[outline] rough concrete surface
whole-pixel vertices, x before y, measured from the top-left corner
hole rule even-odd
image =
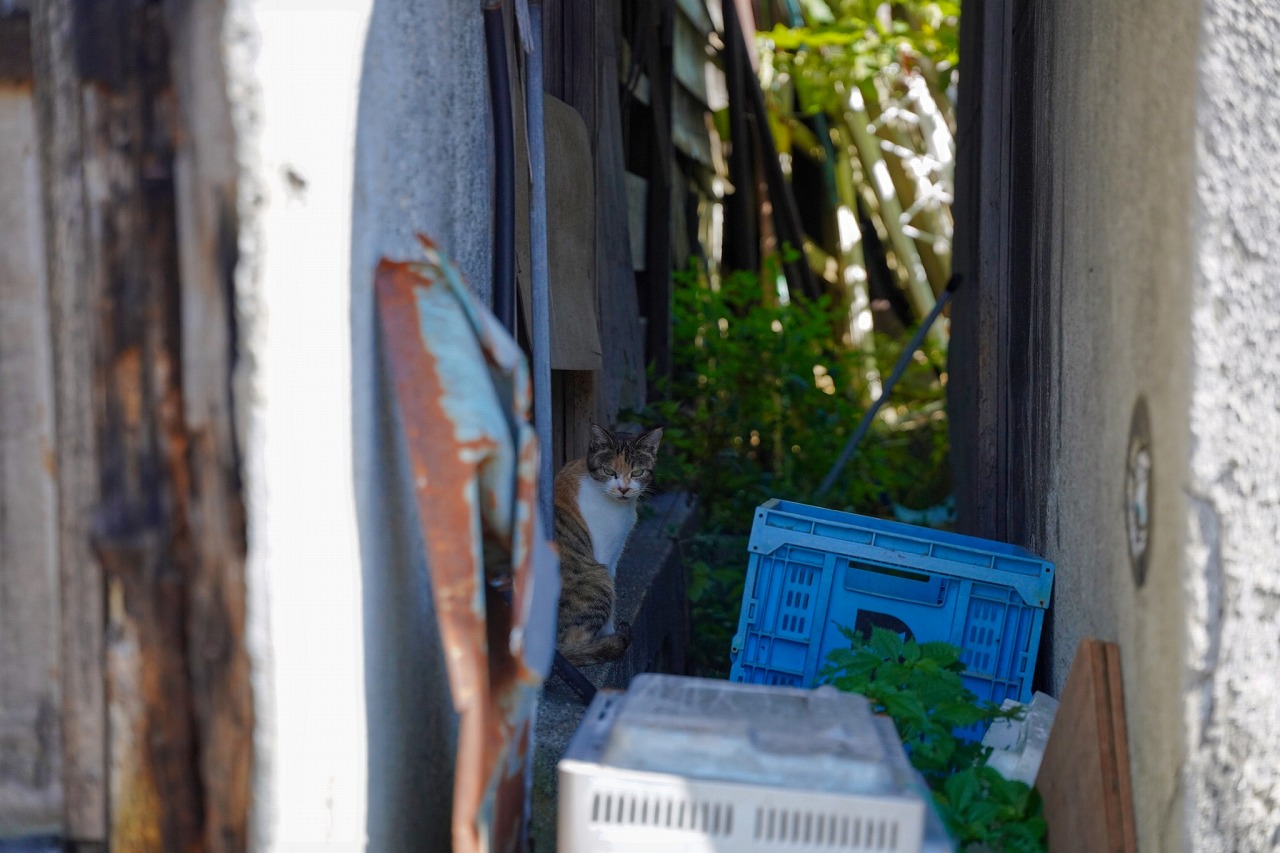
[[[1046,373],[1035,380],[1049,384],[1048,449],[1048,478],[1042,483],[1045,541],[1037,546],[1059,566],[1053,597],[1049,674],[1053,692],[1060,694],[1080,639],[1090,636],[1117,642],[1121,649],[1139,849],[1165,851],[1181,848],[1177,787],[1182,759],[1182,593],[1183,483],[1187,451],[1187,371],[1192,255],[1190,243],[1194,123],[1196,16],[1193,6],[1107,0],[1083,5],[1040,3],[1034,7],[1041,46],[1035,59],[1047,82],[1041,103],[1046,126],[1033,178],[1047,203],[1035,228],[1040,251],[1048,253],[1050,344]],[[1137,588],[1130,565],[1125,523],[1125,472],[1131,416],[1140,397],[1150,410],[1153,477],[1150,558],[1145,584]]]
[[[490,204],[487,77],[480,6],[446,0],[373,0],[363,52],[354,149],[350,271],[350,319],[353,452],[364,599],[365,685],[369,722],[368,838],[370,850],[449,850],[451,797],[457,727],[448,686],[411,486],[405,478],[408,457],[401,446],[393,390],[379,366],[381,355],[374,311],[373,274],[380,257],[413,261],[422,257],[415,233],[426,233],[456,262],[477,294],[487,302],[489,291]]]
[[[1184,575],[1188,614],[1186,729],[1189,757],[1186,772],[1187,849],[1256,851],[1280,848],[1280,556],[1280,263],[1280,58],[1280,7],[1246,0],[1205,0],[1203,8],[1196,115],[1195,281],[1192,296],[1191,446],[1185,519],[1188,543]]]

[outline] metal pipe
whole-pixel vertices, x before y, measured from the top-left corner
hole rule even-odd
[[[493,214],[494,242],[492,264],[492,302],[494,314],[510,333],[515,334],[515,208],[514,133],[503,4],[490,2],[484,5],[483,10],[491,110],[494,134],[494,203]]]
[[[549,300],[545,142],[543,98],[542,19],[542,3],[536,0],[529,4],[532,49],[528,55],[526,93],[526,110],[528,121],[529,158],[532,178],[530,221],[531,257],[533,386],[534,390],[534,423],[540,446],[539,481],[539,499],[544,521],[549,527],[553,522],[553,460],[551,444],[552,427]]]
[[[848,462],[879,410],[887,399],[932,325],[959,285],[962,276],[953,274],[942,294],[937,299],[934,306],[902,352],[889,378],[885,383],[881,394],[865,412],[854,433],[848,440],[839,457],[828,473],[814,496],[815,500],[825,495],[833,485],[840,472]]]
[[[545,522],[553,528],[554,509],[551,442],[552,429],[549,295],[544,114],[543,103],[542,24],[542,3],[535,0],[529,4],[532,49],[528,54],[526,90],[529,160],[532,178],[530,220],[532,297],[531,301],[534,398],[534,422],[540,445],[539,478],[539,501]],[[584,704],[589,704],[594,697],[597,688],[556,650],[553,659],[553,671],[574,691]]]

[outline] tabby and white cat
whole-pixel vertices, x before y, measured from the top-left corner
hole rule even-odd
[[[651,483],[662,431],[661,427],[638,434],[613,433],[592,423],[590,445],[586,457],[567,463],[554,480],[555,534],[560,551],[561,586],[557,648],[572,665],[581,666],[616,659],[623,654],[630,642],[630,628],[624,623],[614,627],[615,581],[618,562],[636,521],[638,500]]]

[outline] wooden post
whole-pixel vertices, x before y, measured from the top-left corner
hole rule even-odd
[[[73,841],[105,843],[107,836],[106,716],[103,671],[105,609],[101,570],[89,546],[88,525],[99,495],[93,383],[95,368],[91,322],[98,294],[90,256],[91,229],[86,208],[80,83],[74,52],[74,4],[68,0],[51,0],[34,5],[31,30],[33,71],[44,195],[50,322],[54,380],[56,485],[58,496],[58,559],[59,563],[63,769],[66,835]]]
[[[647,53],[646,72],[650,81],[651,133],[645,219],[645,269],[642,276],[644,307],[646,319],[646,360],[653,366],[655,377],[669,377],[672,369],[672,187],[673,157],[671,101],[674,77],[673,47],[674,39],[674,4],[669,0],[647,6],[648,12],[640,26],[648,27],[647,36],[658,48]],[[673,259],[682,264],[688,259]]]
[[[58,613],[58,513],[52,352],[48,318],[49,302],[38,164],[40,159],[31,82],[29,14],[23,12],[0,13],[0,230],[5,236],[0,245],[0,586],[0,753],[0,812],[7,834],[33,832],[64,820],[62,743],[58,734],[61,697],[57,675],[61,668]]]
[[[73,841],[106,842],[115,849],[168,851],[243,850],[247,844],[253,723],[248,660],[245,650],[244,519],[230,392],[235,355],[233,280],[236,252],[234,143],[216,46],[223,4],[52,1],[37,5],[33,36],[45,179],[56,402],[62,596],[66,832]]]

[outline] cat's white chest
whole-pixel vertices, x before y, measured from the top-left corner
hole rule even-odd
[[[637,517],[636,502],[632,500],[624,502],[608,497],[598,483],[585,476],[578,489],[578,508],[591,536],[594,560],[608,567],[611,577],[616,577],[617,565]]]

